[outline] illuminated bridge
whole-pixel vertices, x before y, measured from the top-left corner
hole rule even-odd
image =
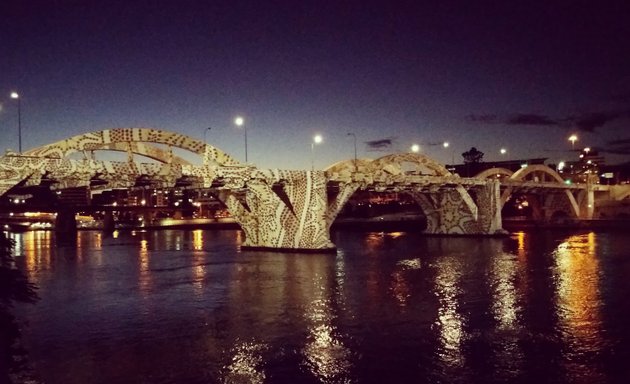
[[[135,188],[140,180],[149,180],[154,188],[172,188],[185,180],[187,187],[211,192],[224,204],[245,233],[244,247],[256,249],[273,249],[311,251],[335,250],[329,236],[331,224],[356,190],[405,192],[417,202],[427,219],[426,233],[450,235],[493,235],[503,233],[501,211],[511,194],[531,195],[535,216],[540,219],[550,219],[556,215],[579,219],[592,219],[599,201],[621,200],[630,196],[630,190],[624,186],[603,186],[592,182],[568,185],[555,171],[545,165],[532,165],[513,172],[506,169],[489,169],[472,178],[463,178],[451,173],[441,164],[423,155],[408,153],[391,154],[374,160],[348,160],[334,164],[322,171],[261,169],[249,164],[242,164],[218,148],[182,134],[146,128],[120,128],[87,133],[17,154],[9,152],[0,158],[0,197],[19,187],[35,186],[54,179],[53,189],[84,187],[95,190]],[[58,212],[57,223],[60,228],[70,228],[75,224],[72,206]],[[99,151],[127,153],[125,161],[97,160],[95,154]],[[187,152],[198,160],[193,162],[173,153],[174,148]]]

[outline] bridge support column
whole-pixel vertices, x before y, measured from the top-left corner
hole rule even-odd
[[[228,189],[221,192],[220,197],[226,205],[232,216],[237,220],[245,234],[245,240],[241,247],[245,249],[296,252],[333,252],[337,249],[330,240],[326,218],[327,201],[325,172],[320,171],[311,172],[297,171],[258,170],[257,175],[248,181],[246,188],[245,201],[239,198],[236,192]]]
[[[103,223],[103,231],[106,233],[110,233],[114,232],[115,228],[115,223],[112,211],[106,211],[104,216]]]
[[[504,234],[505,232],[502,228],[500,196],[498,181],[490,180],[485,185],[475,188],[473,192],[475,199],[461,186],[449,190],[427,194],[419,193],[412,194],[423,210],[427,220],[427,228],[425,233],[449,235],[491,235]]]
[[[67,244],[76,242],[77,234],[77,225],[74,211],[67,209],[62,209],[57,212],[55,223],[55,230],[56,240],[58,244]]]

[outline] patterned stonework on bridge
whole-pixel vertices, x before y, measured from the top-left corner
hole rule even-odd
[[[327,207],[326,188],[326,179],[323,172],[272,170],[254,170],[247,182],[244,201],[238,197],[239,191],[234,189],[225,189],[220,195],[230,212],[237,220],[245,233],[244,247],[260,249],[329,250],[334,250],[336,246],[330,241],[328,228],[325,217]]]
[[[499,181],[494,180],[465,180],[449,172],[444,166],[421,154],[407,153],[400,153],[384,156],[374,160],[345,161],[333,165],[327,169],[329,180],[339,182],[340,193],[338,198],[332,202],[334,207],[328,220],[334,220],[338,211],[338,206],[342,206],[356,189],[365,189],[379,191],[402,192],[411,195],[421,208],[427,220],[426,233],[456,235],[485,235],[502,233],[500,209]],[[465,189],[465,183],[469,189]],[[469,192],[473,192],[474,198]]]
[[[377,159],[361,159],[342,161],[322,171],[279,170],[261,169],[240,163],[219,149],[196,139],[177,133],[145,128],[119,128],[80,135],[18,154],[8,153],[0,158],[0,197],[16,185],[38,185],[44,177],[55,181],[53,188],[60,189],[90,185],[95,178],[101,182],[90,188],[110,189],[119,188],[137,188],[141,179],[151,188],[172,188],[184,178],[189,188],[211,190],[228,208],[245,233],[244,248],[267,249],[329,251],[335,248],[330,239],[330,227],[343,207],[357,190],[365,190],[407,193],[414,197],[427,217],[427,232],[435,234],[490,235],[502,232],[501,209],[511,194],[527,194],[539,197],[539,214],[547,219],[559,211],[567,212],[572,217],[591,218],[595,207],[594,190],[598,191],[598,203],[609,189],[591,185],[565,185],[561,177],[547,166],[534,165],[513,173],[503,169],[492,169],[474,178],[462,178],[449,172],[444,166],[423,155],[408,153],[390,154]],[[101,151],[127,152],[127,161],[97,160],[93,153]],[[202,161],[191,162],[173,153],[173,148],[190,152]],[[149,158],[153,162],[138,162],[137,157]],[[625,197],[623,190],[614,195]]]

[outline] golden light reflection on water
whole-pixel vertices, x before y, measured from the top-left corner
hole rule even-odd
[[[592,233],[572,236],[558,246],[554,252],[555,268],[557,275],[557,308],[560,325],[567,349],[567,354],[566,358],[573,371],[583,369],[591,374],[593,367],[589,368],[572,363],[572,355],[586,352],[601,351],[605,342],[602,335],[603,329],[601,310],[602,300],[600,296],[600,268],[596,251],[596,235]]]
[[[246,383],[257,384],[265,382],[266,376],[263,367],[264,360],[262,354],[266,349],[265,345],[254,341],[246,342],[237,341],[230,352],[231,358],[230,363],[224,367],[224,378],[223,382],[227,384]]]
[[[454,367],[462,367],[464,363],[464,357],[461,349],[464,318],[458,311],[459,310],[458,297],[460,289],[458,285],[462,274],[461,267],[456,260],[451,257],[445,255],[437,260],[437,274],[435,284],[436,289],[435,293],[438,297],[440,306],[438,310],[438,318],[435,324],[439,327],[441,348],[439,355],[443,362],[448,365]]]
[[[150,259],[149,255],[148,242],[145,238],[140,241],[139,258],[139,280],[138,280],[140,292],[146,297],[150,293],[152,280],[152,276],[149,265]]]
[[[324,279],[317,276],[314,280],[314,299],[305,315],[310,324],[308,328],[309,335],[308,340],[303,349],[303,353],[306,360],[306,365],[314,375],[325,383],[340,382],[350,382],[346,376],[351,367],[350,354],[349,348],[344,345],[333,322],[336,317],[331,307],[331,303],[327,296],[327,289]]]
[[[510,329],[517,325],[517,312],[518,308],[516,287],[515,286],[515,280],[518,269],[518,261],[513,255],[497,252],[495,257],[492,259],[491,282],[491,288],[493,292],[492,311],[500,329]]]
[[[391,274],[391,281],[390,290],[394,298],[397,302],[399,306],[403,309],[407,306],[411,295],[411,290],[406,278],[406,271],[413,270],[421,268],[421,262],[419,258],[407,259],[399,260],[396,264],[398,269]]]
[[[193,249],[196,250],[203,250],[203,230],[198,229],[192,231],[193,241]]]
[[[203,295],[203,284],[206,273],[205,254],[202,252],[204,243],[203,238],[203,230],[195,230],[192,232],[193,238],[193,248],[195,251],[194,253],[193,251],[194,265],[192,269],[193,273],[193,288],[195,292],[195,295],[199,297]]]
[[[39,284],[38,271],[43,270],[47,270],[51,268],[51,251],[52,233],[49,231],[28,231],[20,234],[15,234],[11,233],[8,237],[14,240],[16,244],[15,249],[15,255],[23,255],[25,263],[27,276],[32,283]]]

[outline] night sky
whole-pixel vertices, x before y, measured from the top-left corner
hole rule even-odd
[[[17,149],[17,104],[9,96],[12,91],[20,92],[24,150],[79,134],[116,127],[149,127],[180,132],[203,140],[206,127],[208,142],[244,161],[244,132],[232,123],[236,114],[246,118],[249,161],[261,167],[310,169],[312,136],[321,132],[325,141],[315,147],[316,168],[354,157],[352,131],[357,137],[359,157],[379,157],[386,153],[368,151],[365,141],[393,139],[393,151],[408,151],[412,143],[422,144],[422,152],[444,163],[461,162],[461,153],[474,146],[485,153],[484,161],[546,157],[552,162],[575,159],[568,136],[577,133],[576,148],[595,147],[612,163],[630,161],[630,3],[626,1],[355,1],[126,1],[1,0],[0,13],[0,150]],[[501,147],[508,149],[506,155],[498,154]],[[437,144],[451,142],[449,149]]]

